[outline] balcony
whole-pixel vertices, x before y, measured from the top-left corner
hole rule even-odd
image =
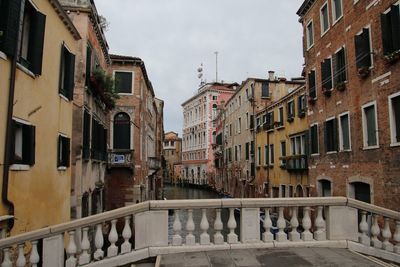
[[[291,155],[293,156],[282,157],[281,159],[286,161],[285,167],[287,171],[292,172],[297,172],[304,171],[308,170],[308,162],[307,155]]]
[[[108,155],[108,168],[128,168],[132,170],[134,170],[134,150],[116,149],[114,150],[109,150]]]
[[[31,232],[0,240],[0,249],[3,255],[1,266],[35,266],[40,263],[44,266],[122,266],[151,257],[163,255],[189,252],[224,251],[232,252],[241,249],[261,249],[266,252],[272,252],[276,247],[281,251],[289,251],[295,247],[300,248],[303,253],[311,252],[315,249],[322,248],[326,251],[338,249],[357,252],[394,262],[400,264],[400,213],[345,197],[316,198],[209,199],[158,201],[149,201],[58,225],[53,225]],[[278,266],[289,266],[288,261]],[[356,263],[351,266],[367,266]],[[184,261],[182,256],[180,264]]]
[[[161,167],[161,162],[159,158],[155,157],[149,157],[148,160],[149,169],[153,171],[158,171]]]

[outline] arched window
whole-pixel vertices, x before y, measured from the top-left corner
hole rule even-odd
[[[131,133],[130,124],[130,117],[125,113],[120,112],[122,113],[119,113],[114,116],[113,133],[113,145],[114,149],[130,149],[130,135],[131,137],[130,131]]]

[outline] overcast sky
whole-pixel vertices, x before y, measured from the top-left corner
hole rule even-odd
[[[267,70],[275,70],[278,76],[295,77],[300,76],[303,62],[302,51],[302,28],[296,13],[303,0],[111,0],[95,0],[99,14],[104,15],[111,24],[106,34],[111,53],[140,57],[144,62],[157,97],[165,101],[165,132],[169,131],[182,132],[182,111],[181,104],[195,93],[198,87],[197,69],[203,62],[205,79],[210,82],[215,80],[215,51],[219,51],[219,80],[240,83],[248,77],[267,77]]]

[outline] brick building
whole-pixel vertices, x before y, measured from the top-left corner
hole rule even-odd
[[[165,134],[163,146],[165,160],[166,162],[166,173],[165,177],[166,181],[171,182],[169,183],[174,183],[178,182],[178,178],[180,178],[180,173],[175,173],[175,166],[179,165],[181,164],[182,150],[182,140],[177,133],[173,132],[167,132]]]
[[[399,0],[366,1],[318,0],[306,0],[297,12],[304,29],[303,41],[309,104],[308,112],[310,127],[310,176],[314,195],[327,196],[347,196],[399,211],[400,195],[400,66],[399,59],[400,37]]]

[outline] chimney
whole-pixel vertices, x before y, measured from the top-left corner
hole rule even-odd
[[[273,71],[268,71],[269,79],[270,81],[274,81],[275,79],[275,72]]]

